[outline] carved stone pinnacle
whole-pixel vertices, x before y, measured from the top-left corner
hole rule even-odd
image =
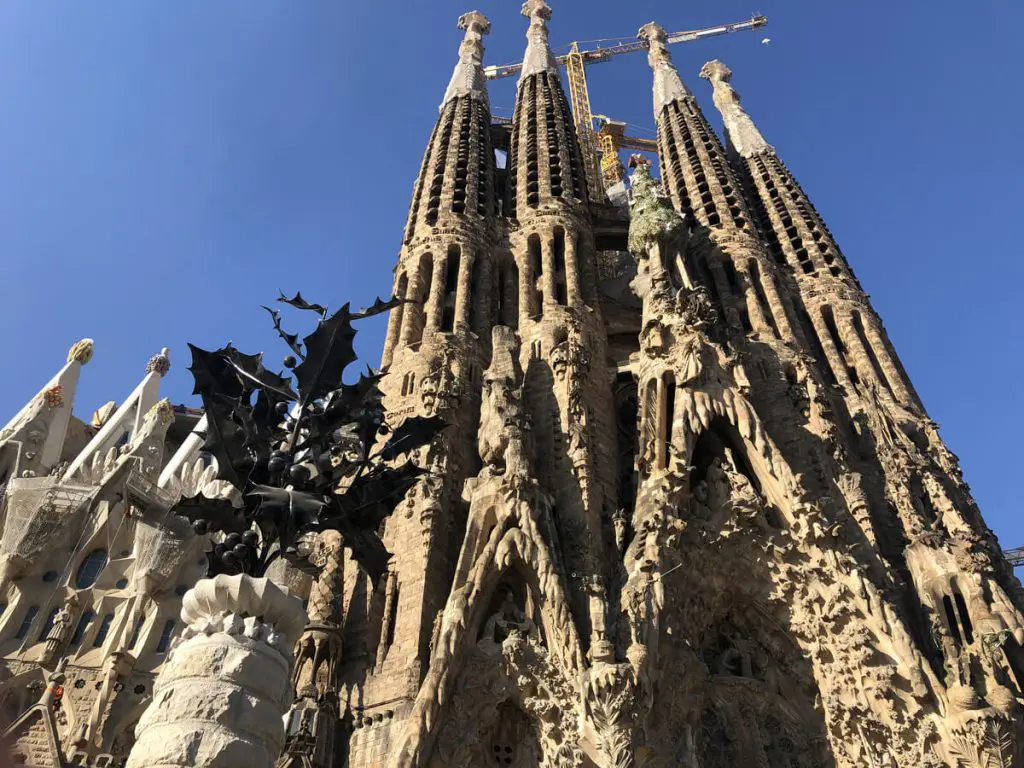
[[[92,339],[84,338],[72,345],[67,356],[67,362],[71,362],[76,361],[84,365],[91,361],[94,350],[94,343]]]
[[[545,21],[550,20],[552,13],[552,8],[543,0],[528,0],[523,4],[521,14],[529,18],[538,18]]]
[[[716,59],[706,62],[700,71],[699,76],[703,79],[707,80],[713,83],[717,81],[728,82],[731,80],[732,72],[724,63]]]
[[[458,29],[467,31],[467,38],[470,33],[475,32],[481,35],[489,34],[491,30],[491,24],[485,15],[478,11],[474,10],[462,15],[458,21]]]
[[[170,369],[169,352],[169,348],[163,348],[159,354],[152,357],[148,362],[146,368],[146,373],[156,373],[163,377]]]

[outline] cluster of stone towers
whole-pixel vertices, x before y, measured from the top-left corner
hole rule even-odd
[[[1024,766],[1024,594],[915,392],[877,316],[818,212],[742,107],[726,65],[712,60],[702,69],[726,128],[724,146],[672,63],[663,29],[652,23],[639,30],[649,53],[663,190],[644,158],[634,158],[628,219],[587,184],[577,133],[547,37],[551,10],[543,0],[529,0],[527,42],[511,127],[492,125],[482,62],[488,19],[474,11],[458,20],[465,37],[417,178],[393,287],[407,300],[389,317],[382,384],[390,417],[442,415],[450,427],[418,458],[431,469],[381,528],[393,560],[376,584],[350,559],[340,535],[323,534],[313,552],[318,579],[280,572],[307,600],[308,624],[296,648],[295,689],[280,766],[331,768],[454,766],[645,766],[802,768],[872,766],[1002,768]],[[8,737],[29,765],[113,765],[126,754],[183,589],[203,568],[192,534],[176,529],[166,513],[181,492],[217,493],[196,435],[167,438],[172,411],[155,399],[151,373],[114,416],[90,429],[69,418],[68,383],[92,352],[87,344],[0,435],[0,482],[6,482],[0,567],[2,699],[14,704]],[[67,596],[64,616],[50,591]]]

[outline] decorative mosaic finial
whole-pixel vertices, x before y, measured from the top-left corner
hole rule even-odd
[[[752,120],[742,107],[740,96],[730,84],[732,72],[725,64],[718,60],[706,62],[700,72],[700,77],[711,82],[713,89],[713,100],[723,119],[727,135],[732,146],[741,157],[749,157],[760,152],[772,149],[763,137]]]
[[[80,340],[71,346],[67,356],[67,362],[71,362],[76,361],[84,365],[91,361],[94,350],[94,343],[92,339],[86,338]]]
[[[552,8],[543,0],[527,0],[522,7],[522,15],[530,19],[530,25],[527,34],[528,42],[523,62],[520,79],[546,71],[558,75],[558,65],[549,47],[547,21],[551,18]]]
[[[640,28],[638,38],[646,42],[649,50],[648,62],[654,74],[654,100],[656,113],[660,111],[663,107],[675,100],[692,97],[679,75],[672,62],[667,43],[667,35],[664,29],[654,21]]]
[[[169,349],[165,347],[161,350],[160,354],[153,356],[148,362],[146,368],[146,373],[156,373],[162,377],[170,370]]]
[[[487,100],[486,82],[482,68],[484,50],[483,36],[490,33],[491,25],[489,20],[479,11],[472,11],[460,16],[457,27],[465,31],[465,36],[459,48],[459,59],[441,105],[442,109],[452,99],[462,96],[468,96]]]

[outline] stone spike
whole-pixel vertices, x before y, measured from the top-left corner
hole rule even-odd
[[[22,443],[23,450],[19,460],[19,470],[30,471],[48,470],[58,462],[63,448],[82,366],[88,363],[93,355],[94,345],[92,339],[85,338],[75,343],[69,350],[66,363],[57,373],[0,431],[0,447],[4,442],[13,441]],[[20,434],[31,424],[36,424],[45,434],[34,436]]]
[[[672,61],[667,44],[667,35],[664,29],[654,21],[640,28],[638,38],[647,42],[649,48],[648,62],[654,74],[654,104],[656,115],[665,106],[673,101],[694,97],[683,82]]]
[[[491,25],[487,17],[477,11],[472,11],[459,17],[458,28],[466,32],[459,49],[459,60],[454,69],[451,79],[440,106],[442,110],[448,102],[461,96],[468,96],[488,103],[486,81],[482,67],[484,51],[483,36],[490,33]]]
[[[713,99],[716,107],[723,117],[725,131],[732,146],[740,156],[746,158],[762,152],[774,150],[765,140],[753,121],[741,106],[740,96],[730,84],[732,72],[725,64],[718,60],[706,62],[700,72],[700,77],[710,82],[713,88]]]

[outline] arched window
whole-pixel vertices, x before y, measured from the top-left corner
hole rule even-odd
[[[137,644],[141,630],[145,622],[145,616],[143,615],[137,619],[128,644],[128,649],[133,650]]]
[[[88,609],[83,612],[71,641],[71,646],[76,646],[80,645],[88,628],[94,617],[95,614],[92,610]]]
[[[527,279],[531,282],[531,316],[539,316],[543,310],[543,290],[542,286],[543,264],[540,235],[534,234],[528,237],[529,274]]]
[[[75,576],[75,585],[77,589],[82,589],[90,587],[95,583],[98,577],[106,565],[108,560],[108,554],[106,550],[102,549],[96,549],[89,553],[82,561]]]
[[[172,635],[176,626],[176,622],[172,619],[168,619],[165,623],[156,648],[156,653],[163,653],[168,649]]]
[[[24,619],[15,636],[16,639],[23,639],[28,633],[39,611],[39,606],[30,606],[27,610]]]
[[[453,245],[448,250],[447,258],[445,266],[444,291],[441,323],[439,328],[443,332],[453,332],[455,322],[455,306],[458,289],[461,260],[461,250],[459,246]]]
[[[560,226],[554,230],[553,249],[554,274],[555,292],[555,301],[560,305],[565,306],[567,302],[566,270],[565,247],[565,232]]]
[[[108,634],[112,621],[114,617],[112,613],[108,613],[103,616],[98,630],[93,642],[93,647],[101,647],[104,643]]]

